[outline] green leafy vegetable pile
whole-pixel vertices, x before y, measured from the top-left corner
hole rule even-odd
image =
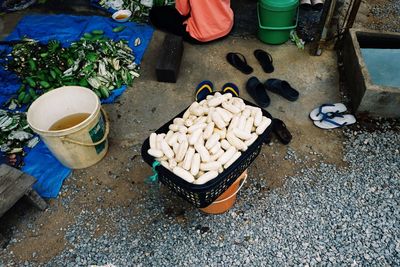
[[[66,85],[78,85],[92,89],[100,98],[107,98],[112,90],[120,87],[124,84],[131,85],[135,77],[139,77],[138,71],[138,66],[134,63],[135,57],[133,52],[125,40],[114,41],[104,36],[103,30],[96,30],[90,33],[85,33],[81,39],[73,43],[68,47],[62,47],[59,41],[54,40],[46,44],[41,44],[34,40],[27,39],[22,43],[14,45],[12,52],[6,60],[5,68],[16,73],[23,82],[16,97],[10,100],[10,109],[25,104],[29,104],[42,94],[55,88]],[[116,27],[113,31],[121,31],[124,29]],[[136,40],[135,44],[140,44],[140,40]]]
[[[9,112],[5,110],[0,109],[0,150],[2,153],[11,154],[22,153],[24,146],[32,147],[36,145],[39,141],[38,137],[34,137],[33,133],[26,121],[26,114],[22,112]]]

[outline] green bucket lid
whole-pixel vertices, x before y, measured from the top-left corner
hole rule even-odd
[[[299,0],[259,0],[260,6],[263,8],[274,11],[287,11],[292,10],[298,7],[299,3]]]

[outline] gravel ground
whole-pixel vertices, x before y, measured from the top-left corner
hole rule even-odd
[[[45,266],[84,266],[110,263],[120,266],[239,266],[245,264],[255,266],[268,266],[296,265],[313,266],[317,265],[332,266],[342,265],[349,266],[400,266],[400,126],[381,123],[383,130],[370,132],[345,129],[345,149],[344,160],[349,166],[341,169],[321,162],[317,168],[299,169],[295,176],[287,177],[284,187],[264,192],[265,185],[253,178],[240,195],[233,209],[221,216],[207,216],[192,208],[177,216],[180,220],[162,210],[165,202],[172,201],[160,198],[157,185],[153,186],[139,208],[148,212],[134,216],[134,206],[127,208],[116,207],[112,209],[92,211],[83,210],[76,218],[76,223],[65,232],[69,247]],[[96,237],[92,234],[96,226],[95,218],[106,217],[116,228]],[[304,159],[289,148],[285,159],[299,163]],[[15,265],[10,261],[8,265]]]
[[[400,0],[388,0],[383,3],[371,4],[371,15],[376,18],[374,21],[375,23],[370,24],[371,28],[376,30],[394,32],[400,32]]]

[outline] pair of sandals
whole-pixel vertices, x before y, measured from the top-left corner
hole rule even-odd
[[[309,116],[313,121],[314,125],[320,128],[324,129],[328,129],[341,128],[341,127],[353,124],[357,121],[354,116],[350,114],[342,114],[348,110],[345,105],[341,103],[336,103],[334,104],[324,104],[316,108],[311,111]]]
[[[271,92],[275,93],[281,96],[290,101],[296,101],[299,96],[299,92],[295,89],[286,81],[278,79],[269,79],[262,84],[257,77],[252,77],[246,82],[246,87],[247,91],[251,97],[255,100],[258,105],[262,107],[268,107],[270,103],[270,99],[267,93],[267,90]]]
[[[240,53],[235,52],[231,52],[226,55],[226,57],[227,61],[233,66],[240,71],[245,74],[249,74],[253,72],[253,68],[248,64],[246,59],[245,56]],[[259,49],[258,49],[254,51],[254,55],[260,64],[265,73],[271,73],[274,71],[273,60],[271,55],[267,52],[263,50]]]
[[[195,98],[197,102],[199,102],[205,99],[206,99],[207,95],[211,94],[214,90],[214,86],[212,82],[208,80],[203,80],[205,81],[200,82],[195,89]],[[227,83],[222,86],[221,91],[223,93],[230,93],[234,96],[238,97],[239,95],[239,90],[237,86],[235,84],[231,83]]]
[[[321,10],[323,8],[324,4],[324,0],[301,0],[300,2],[300,6],[305,9],[312,9],[310,8],[317,10]]]

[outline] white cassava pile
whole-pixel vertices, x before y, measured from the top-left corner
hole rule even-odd
[[[221,95],[218,91],[199,103],[195,102],[187,109],[182,118],[175,118],[170,126],[167,134],[164,133],[160,134],[152,133],[149,138],[150,144],[149,154],[153,156],[166,168],[170,170],[175,174],[190,183],[199,184],[203,184],[217,177],[219,173],[233,164],[240,156],[267,128],[271,124],[271,120],[263,115],[260,108],[246,105],[241,98],[234,97],[229,93]]]

